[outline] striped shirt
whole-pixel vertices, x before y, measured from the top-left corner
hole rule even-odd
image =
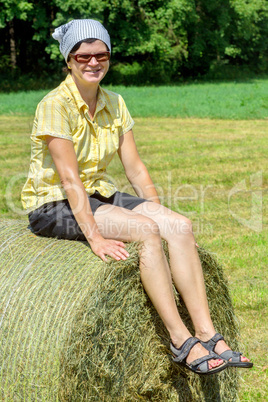
[[[66,199],[67,197],[62,185],[57,171],[47,146],[45,138],[47,135],[72,141],[78,162],[80,176],[86,191],[90,195],[97,191],[103,196],[108,197],[114,194],[117,189],[110,179],[106,170],[119,147],[119,137],[133,128],[134,123],[121,96],[117,94],[99,87],[96,110],[93,121],[89,117],[87,105],[82,98],[70,74],[65,80],[55,89],[48,94],[39,104],[36,111],[31,138],[31,156],[30,167],[27,180],[22,191],[22,205],[29,212],[48,202]]]

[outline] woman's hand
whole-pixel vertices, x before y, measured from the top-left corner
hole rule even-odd
[[[92,251],[104,261],[106,262],[109,260],[105,257],[109,256],[113,258],[118,261],[121,260],[125,260],[129,257],[129,253],[125,249],[125,245],[123,242],[115,240],[109,239],[105,239],[101,236],[98,236],[98,237],[88,241],[91,247]]]

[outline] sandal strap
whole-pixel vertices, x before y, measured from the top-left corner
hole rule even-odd
[[[170,348],[172,352],[172,353],[177,357],[173,359],[175,363],[176,362],[182,362],[188,355],[193,346],[200,342],[200,341],[198,338],[194,337],[190,337],[184,342],[182,346],[178,349],[174,346],[172,342],[170,344]]]
[[[202,365],[202,363],[207,362],[210,360],[215,359],[219,360],[219,356],[213,352],[210,352],[209,355],[206,355],[191,362],[189,365],[190,366],[194,368],[200,368],[198,367]],[[206,369],[208,369],[208,367],[206,364]]]
[[[224,352],[219,355],[224,359],[228,361],[229,361],[230,357],[232,359],[231,362],[232,363],[237,363],[241,362],[241,358],[242,354],[241,352],[231,351],[233,350],[228,350]]]
[[[201,341],[202,346],[204,346],[207,350],[212,351],[213,351],[216,345],[219,340],[224,340],[224,338],[220,333],[216,333],[209,341],[205,342]]]

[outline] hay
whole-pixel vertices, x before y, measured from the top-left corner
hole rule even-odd
[[[130,258],[125,262],[104,263],[92,253],[85,243],[35,237],[27,228],[24,222],[7,220],[0,222],[0,253],[1,263],[0,296],[1,301],[0,316],[1,345],[0,349],[1,369],[1,398],[5,401],[139,401],[236,401],[238,378],[236,370],[230,368],[215,376],[202,378],[181,369],[170,361],[168,346],[169,340],[161,322],[143,290],[139,277],[137,245],[129,245]],[[237,326],[228,292],[221,268],[209,253],[201,249],[199,251],[204,271],[212,316],[217,328],[233,347],[237,347]],[[190,328],[190,322],[183,303],[178,299],[179,309],[186,324]]]

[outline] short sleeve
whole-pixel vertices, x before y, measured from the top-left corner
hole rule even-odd
[[[131,116],[127,108],[124,100],[120,94],[118,98],[119,104],[120,115],[121,117],[122,129],[120,135],[124,135],[126,133],[131,130],[134,125],[134,121]]]
[[[48,99],[40,102],[37,108],[35,117],[34,122],[32,135],[41,138],[48,135],[51,136],[70,140],[73,141],[72,133],[69,116],[65,106],[61,103],[54,99],[52,100]]]

